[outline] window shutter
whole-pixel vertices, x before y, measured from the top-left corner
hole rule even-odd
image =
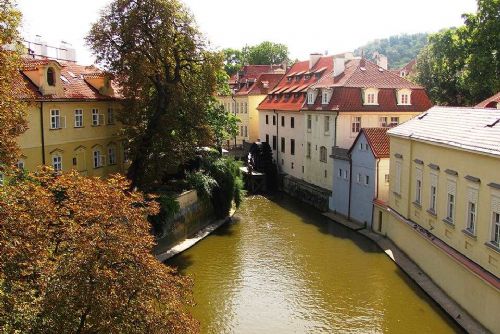
[[[456,183],[452,181],[448,181],[447,186],[447,192],[448,194],[452,194],[455,195],[456,193]]]
[[[478,199],[478,190],[473,188],[469,188],[468,191],[468,201],[470,202],[477,203]]]
[[[430,174],[430,179],[431,185],[437,187],[437,175],[435,174]]]
[[[494,196],[492,196],[491,201],[491,208],[492,212],[500,213],[500,197]]]

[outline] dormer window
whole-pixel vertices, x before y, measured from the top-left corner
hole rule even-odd
[[[374,88],[369,88],[364,90],[363,94],[364,105],[378,105],[378,89]]]
[[[411,105],[411,90],[409,89],[401,89],[397,91],[398,106],[399,105]]]
[[[53,68],[51,67],[49,67],[47,71],[47,84],[50,86],[55,86],[55,72]]]
[[[330,92],[332,91],[326,89],[322,91],[322,104],[324,104],[324,105],[329,103],[331,96]]]
[[[314,95],[313,91],[309,91],[311,92],[308,92],[308,102],[306,103],[310,104],[313,104],[314,102]]]

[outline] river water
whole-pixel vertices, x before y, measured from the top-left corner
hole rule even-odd
[[[260,196],[252,196],[247,199],[235,215],[234,222],[227,224],[192,248],[170,260],[168,264],[177,267],[182,274],[191,275],[194,279],[194,297],[197,304],[191,311],[201,323],[202,333],[417,333],[454,333],[460,329],[370,240],[344,227],[331,222],[313,209],[287,197],[270,200]]]

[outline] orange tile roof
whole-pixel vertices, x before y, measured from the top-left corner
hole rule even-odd
[[[95,88],[85,81],[85,78],[95,78],[107,75],[94,66],[84,66],[71,62],[64,62],[60,61],[56,62],[61,66],[61,75],[66,80],[60,80],[64,90],[62,94],[42,95],[38,88],[22,71],[37,70],[40,66],[44,66],[53,61],[48,59],[38,59],[24,58],[17,85],[26,87],[32,96],[19,96],[23,99],[46,100],[112,100],[121,98],[118,93],[119,89],[112,81],[112,86],[115,92],[115,96],[109,96],[101,94]]]
[[[498,92],[498,93],[487,99],[481,102],[474,107],[481,108],[497,108],[497,103],[500,103],[500,92]]]
[[[390,141],[387,132],[390,128],[383,128],[379,127],[377,128],[362,128],[360,134],[358,135],[358,139],[362,132],[367,139],[367,141],[370,146],[373,153],[376,158],[388,158],[390,155]],[[356,139],[351,149],[351,151],[358,140]]]

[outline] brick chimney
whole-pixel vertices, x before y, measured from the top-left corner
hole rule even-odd
[[[312,53],[310,54],[309,69],[310,69],[317,63],[322,56],[322,54],[320,53]]]

